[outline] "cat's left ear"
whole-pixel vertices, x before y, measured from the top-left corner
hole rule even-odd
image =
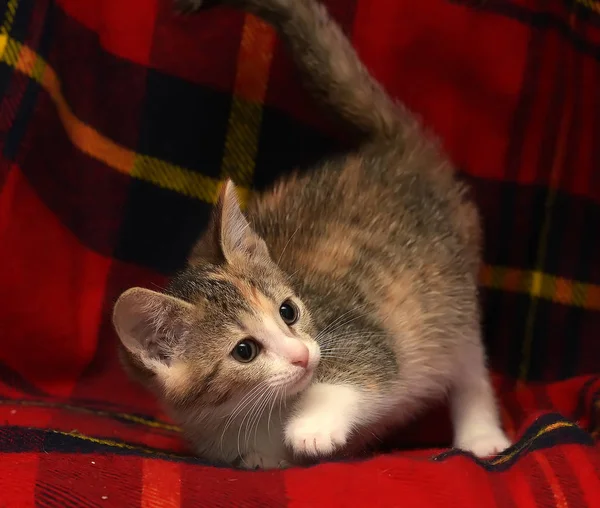
[[[152,371],[158,365],[169,367],[179,351],[185,339],[189,327],[185,315],[192,312],[194,308],[191,304],[170,296],[143,288],[132,288],[123,293],[116,302],[113,311],[113,323],[116,331],[124,347],[136,358]]]
[[[206,232],[194,248],[190,257],[190,264],[203,260],[208,260],[212,262],[233,262],[246,259],[269,259],[268,249],[263,239],[254,232],[241,209],[235,185],[231,180],[227,180],[223,186],[211,221]]]

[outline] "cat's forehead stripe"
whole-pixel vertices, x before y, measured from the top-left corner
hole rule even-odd
[[[268,298],[274,301],[276,300],[277,296],[276,292],[272,290],[273,288],[271,287],[261,279],[258,279],[252,282],[257,287],[260,292]]]
[[[268,314],[272,312],[274,306],[272,301],[254,284],[248,279],[241,279],[232,279],[232,282],[236,287],[244,299],[250,304],[251,308],[259,313],[263,313]]]
[[[261,314],[272,314],[274,307],[274,302],[263,290],[263,285],[246,277],[233,275],[223,272],[215,272],[207,275],[208,280],[215,284],[215,292],[220,293],[222,299],[222,293],[230,294],[231,303],[240,307],[246,310],[251,310],[256,313]]]

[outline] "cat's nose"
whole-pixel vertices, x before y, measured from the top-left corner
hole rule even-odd
[[[307,347],[303,346],[302,348],[298,348],[298,350],[291,359],[291,363],[296,366],[306,369],[308,365],[309,359],[309,351]]]

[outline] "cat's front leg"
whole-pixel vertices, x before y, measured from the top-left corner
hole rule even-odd
[[[328,456],[346,445],[351,433],[361,420],[359,409],[361,398],[361,392],[356,388],[350,385],[344,385],[321,383],[316,383],[308,388],[302,395],[285,427],[284,434],[286,444],[291,448],[295,455],[314,457]]]

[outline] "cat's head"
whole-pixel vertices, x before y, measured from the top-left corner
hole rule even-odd
[[[308,385],[320,358],[319,347],[313,338],[314,330],[308,310],[291,288],[287,277],[271,259],[266,244],[252,229],[241,210],[233,183],[227,182],[223,187],[213,217],[205,233],[193,250],[187,269],[175,276],[165,294],[136,287],[122,294],[114,307],[113,322],[130,364],[142,374],[143,379],[159,386],[170,402],[178,401],[188,404],[194,399],[213,406],[235,404],[254,390],[257,394],[265,390],[276,396],[283,397],[296,394]]]

